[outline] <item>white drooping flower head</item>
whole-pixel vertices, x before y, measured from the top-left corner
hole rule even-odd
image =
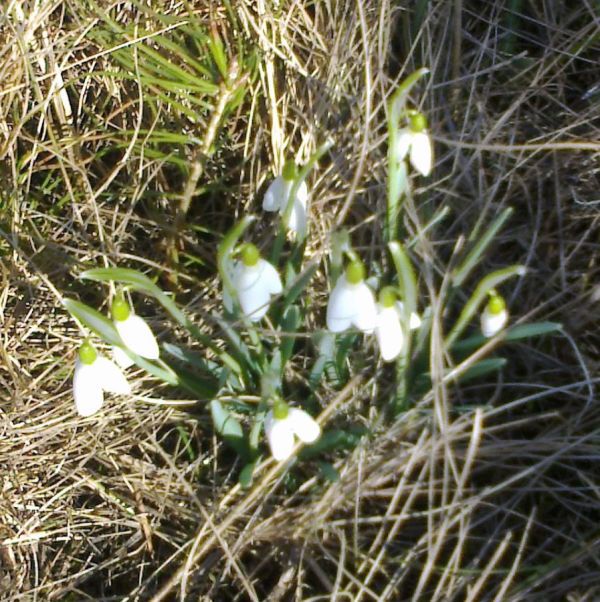
[[[491,337],[498,333],[506,324],[508,320],[508,313],[504,299],[495,291],[492,291],[488,302],[484,310],[481,315],[481,326],[482,334],[486,337]]]
[[[404,345],[405,338],[400,316],[397,305],[396,296],[391,287],[385,287],[380,293],[377,308],[377,315],[375,333],[382,359],[387,362],[394,360],[400,353]]]
[[[241,254],[241,259],[234,264],[232,272],[232,283],[243,313],[252,321],[259,321],[265,316],[268,310],[272,295],[280,294],[283,289],[280,277],[276,269],[267,261],[261,258],[260,253],[255,245],[249,243],[242,245]],[[223,299],[225,306],[231,312],[233,307],[231,296],[225,291]]]
[[[296,437],[305,443],[311,443],[317,440],[322,432],[318,423],[304,410],[297,408],[290,408],[285,402],[278,400],[274,405],[273,409],[268,412],[265,418],[264,427],[267,440],[271,453],[275,460],[280,461],[287,460],[292,454]]]
[[[99,354],[97,352],[90,342],[86,340],[81,346],[78,352],[73,379],[73,395],[77,412],[84,417],[90,416],[101,409],[104,399],[104,392],[109,392],[117,394],[130,394],[130,387],[124,375],[116,364]]]
[[[372,332],[376,324],[377,311],[374,294],[364,280],[365,270],[361,261],[353,261],[348,266],[344,274],[339,277],[329,299],[326,318],[327,326],[330,331],[336,333],[341,332],[353,326],[366,333]]]
[[[111,311],[115,327],[125,347],[134,353],[140,356],[148,359],[155,360],[159,358],[159,348],[155,337],[147,323],[140,317],[134,314],[121,293],[114,298],[111,308]]]
[[[382,359],[387,362],[394,360],[401,352],[405,343],[405,336],[404,327],[402,322],[403,318],[404,307],[402,302],[397,300],[395,291],[393,287],[384,287],[380,292],[377,307],[377,316],[375,330],[376,338],[379,346]],[[421,320],[416,312],[411,312],[408,327],[412,330],[419,328],[421,324]]]
[[[268,188],[263,199],[262,208],[266,211],[273,212],[277,211],[283,216],[286,210],[291,190],[298,175],[297,167],[293,161],[287,161],[284,167],[282,174],[275,178]],[[289,218],[285,226],[292,232],[297,234],[300,239],[305,239],[308,227],[307,216],[308,189],[305,181],[301,181],[295,196]]]
[[[427,130],[427,121],[425,117],[422,113],[414,112],[410,117],[410,122],[408,126],[398,131],[395,143],[395,158],[398,162],[403,160],[405,156],[409,153],[410,162],[415,169],[424,176],[429,176],[433,165],[433,150],[431,140]]]

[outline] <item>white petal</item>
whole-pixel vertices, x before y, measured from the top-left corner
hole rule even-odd
[[[412,131],[408,128],[402,128],[397,134],[394,151],[394,158],[398,163],[406,156],[411,146],[413,135]]]
[[[286,226],[290,230],[296,233],[300,239],[305,239],[307,232],[307,213],[306,198],[300,198],[300,195],[297,195],[293,205],[289,220]]]
[[[121,347],[116,346],[112,346],[112,355],[114,360],[119,367],[123,369],[126,369],[134,365],[134,362]]]
[[[352,322],[357,328],[366,333],[372,332],[376,325],[377,311],[375,298],[373,292],[365,282],[355,285],[354,298],[355,298],[356,312],[353,318]]]
[[[419,315],[415,312],[411,312],[409,323],[409,327],[411,330],[415,330],[421,327],[422,321]]]
[[[294,433],[299,439],[305,443],[311,443],[317,440],[321,433],[321,429],[318,423],[308,413],[301,409],[297,408],[290,408],[287,419],[291,425]]]
[[[508,314],[506,310],[496,314],[492,314],[486,307],[481,316],[481,328],[482,332],[485,337],[492,337],[504,327],[508,319]]]
[[[410,330],[415,330],[421,327],[422,321],[418,313],[412,311],[409,320],[409,326]],[[403,316],[404,309],[404,305],[402,301],[397,301],[396,306],[401,316]]]
[[[271,295],[276,295],[281,293],[283,289],[282,283],[279,274],[273,265],[264,259],[260,259],[259,264],[261,267],[261,282],[268,290]]]
[[[353,290],[353,286],[348,283],[344,275],[341,275],[330,295],[328,303],[326,320],[328,329],[333,333],[341,332],[349,328],[356,313],[356,305]]]
[[[142,357],[155,360],[159,358],[159,350],[157,342],[150,328],[142,318],[134,314],[131,314],[126,320],[120,321],[115,321],[115,326],[125,346],[138,355]]]
[[[265,432],[271,453],[275,460],[280,461],[288,459],[292,454],[294,446],[294,434],[288,418],[281,420],[275,419],[270,410],[265,419]]]
[[[308,189],[305,179],[300,184],[296,197],[296,200],[301,203],[306,207],[308,202]]]
[[[253,321],[258,321],[265,315],[268,310],[268,306],[270,299],[269,291],[260,283],[260,264],[250,267],[240,264],[240,270],[235,274],[234,284],[243,313]]]
[[[128,382],[121,370],[115,363],[104,357],[99,355],[93,365],[97,372],[100,384],[103,390],[109,392],[117,394],[129,394],[131,390]]]
[[[429,135],[424,130],[423,132],[413,133],[413,136],[410,155],[410,161],[414,168],[424,176],[428,176],[431,171],[433,158],[433,154],[431,142]]]
[[[264,196],[262,206],[263,210],[272,212],[273,211],[279,211],[284,205],[288,192],[283,176],[277,176],[269,186]]]
[[[282,284],[279,275],[274,267],[264,259],[260,259],[256,266],[249,267],[242,264],[240,269],[235,273],[234,283],[242,310],[247,317],[254,322],[262,319],[269,309],[270,298],[271,294],[279,294],[282,290]]]
[[[95,369],[97,360],[92,364],[84,364],[77,360],[73,378],[73,393],[76,409],[79,415],[86,417],[91,415],[99,411],[103,404],[103,394],[97,370]]]
[[[375,333],[379,346],[382,357],[384,361],[391,361],[397,357],[400,353],[404,344],[404,335],[398,311],[396,307],[381,307],[379,304],[379,312],[377,318],[377,325],[375,329]]]

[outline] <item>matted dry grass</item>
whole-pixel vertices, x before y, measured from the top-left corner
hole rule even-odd
[[[597,12],[586,4],[575,9],[555,0],[521,5],[514,13],[503,2],[421,3],[422,21],[415,26],[415,11],[378,0],[371,2],[269,3],[165,2],[92,4],[71,2],[10,2],[0,12],[0,248],[2,255],[0,398],[0,598],[8,600],[521,600],[595,600],[600,596],[599,482],[600,414],[598,403],[598,182],[599,120]],[[421,94],[436,139],[437,169],[406,212],[405,229],[419,238],[414,248],[423,296],[438,310],[431,362],[434,388],[392,426],[382,426],[353,451],[332,457],[341,478],[332,484],[315,475],[313,463],[302,464],[293,478],[266,460],[249,492],[237,486],[238,464],[213,434],[206,411],[167,404],[176,395],[138,373],[132,399],[111,399],[101,414],[85,420],[75,415],[69,383],[79,332],[59,302],[64,293],[101,305],[100,288],[85,288],[75,277],[84,265],[127,264],[165,276],[171,268],[165,242],[184,179],[169,159],[190,160],[190,147],[180,143],[146,144],[154,131],[185,131],[202,138],[208,124],[205,111],[192,116],[174,108],[174,98],[191,107],[186,95],[149,98],[157,90],[140,75],[147,59],[135,49],[147,44],[177,65],[178,54],[155,45],[195,19],[208,30],[212,19],[229,47],[255,52],[256,75],[237,114],[230,115],[217,154],[208,162],[189,214],[178,281],[178,297],[208,332],[213,328],[207,314],[218,304],[214,251],[217,238],[243,211],[257,211],[265,182],[292,151],[302,160],[329,134],[336,142],[329,161],[312,176],[313,256],[322,255],[333,223],[347,224],[365,259],[379,259],[383,246],[379,227],[385,213],[385,99],[401,76],[424,64],[433,71]],[[465,236],[510,204],[516,211],[479,273],[519,261],[529,268],[508,299],[513,316],[562,321],[565,334],[507,346],[499,353],[510,360],[502,375],[459,385],[442,372],[443,293],[439,286]],[[372,361],[340,390],[322,390],[322,424],[378,423],[377,401],[390,385],[389,371]],[[312,292],[311,326],[322,325],[326,291],[321,273]],[[167,341],[181,336],[151,304],[140,308]],[[423,237],[419,220],[444,203],[452,210],[447,220]],[[120,81],[119,49],[126,49],[138,76]],[[307,344],[295,362],[299,379],[313,353]],[[117,36],[106,23],[107,15],[127,31]],[[60,96],[58,74],[68,85],[68,97]]]

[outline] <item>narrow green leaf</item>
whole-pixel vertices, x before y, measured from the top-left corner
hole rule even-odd
[[[504,340],[512,341],[544,335],[562,331],[562,323],[546,321],[545,322],[541,322],[518,325],[510,328]]]
[[[219,384],[218,379],[206,375],[202,376],[182,367],[176,369],[172,368],[178,377],[178,383],[194,395],[201,401],[207,401],[215,396],[219,389]]]
[[[246,457],[248,453],[247,443],[245,439],[242,427],[238,420],[217,400],[212,400],[210,404],[212,420],[216,431],[226,442],[229,445],[242,456]]]
[[[193,367],[209,374],[213,375],[219,372],[221,369],[220,365],[213,361],[207,360],[201,356],[197,352],[193,352],[174,344],[168,343],[163,343],[162,348],[169,354],[176,359],[188,364]]]
[[[405,160],[397,162],[391,153],[389,157],[388,178],[388,196],[386,222],[386,234],[387,238],[396,237],[402,204],[402,198],[410,192],[410,180],[408,174],[408,168]]]
[[[348,356],[351,349],[358,337],[357,333],[349,333],[335,338],[337,346],[333,366],[335,369],[335,377],[332,381],[335,386],[339,386],[347,381],[349,377],[348,372]]]
[[[317,463],[323,477],[330,482],[334,483],[340,480],[340,474],[336,468],[329,462],[320,461]]]
[[[249,443],[250,449],[253,454],[256,454],[261,440],[260,436],[262,431],[264,422],[267,412],[267,404],[262,401],[255,415],[249,437]]]
[[[72,299],[64,299],[63,303],[67,310],[82,324],[88,328],[106,342],[111,345],[122,346],[122,342],[118,333],[112,321],[98,311],[83,303]]]
[[[417,282],[412,263],[407,253],[401,244],[396,241],[388,243],[388,246],[394,262],[398,276],[399,285],[404,306],[405,324],[409,324],[411,314],[417,310]]]
[[[296,278],[290,287],[285,293],[283,300],[283,304],[284,310],[293,304],[296,300],[304,291],[318,269],[318,265],[316,264],[310,266]]]
[[[208,40],[208,47],[215,63],[220,73],[223,80],[227,81],[228,71],[228,62],[223,43],[221,38],[215,31]]]
[[[193,447],[192,441],[184,426],[178,425],[176,429],[183,444],[183,450],[180,452],[186,452],[191,462],[195,461],[196,457],[195,451]]]
[[[299,308],[294,305],[290,305],[285,312],[281,322],[281,327],[283,332],[296,333],[300,325],[301,319],[301,313]],[[281,367],[282,373],[285,368],[285,366],[293,354],[293,350],[296,340],[296,336],[287,336],[283,335],[280,347],[281,357]]]
[[[207,86],[207,92],[213,94],[217,91],[218,86],[204,78],[211,78],[212,74],[208,68],[194,58],[187,52],[181,52],[186,42],[182,41],[173,41],[165,37],[161,37],[158,41],[160,45],[174,53],[194,71],[196,71],[198,76],[204,76],[202,79],[197,77],[201,82]],[[198,32],[196,29],[193,33],[187,28],[181,28],[182,33],[188,33],[197,37]],[[208,39],[205,33],[200,40],[204,42]]]
[[[396,362],[396,389],[394,398],[395,412],[404,411],[408,394],[408,383],[410,379],[412,346],[412,332],[410,328],[410,319],[412,314],[417,311],[417,282],[412,263],[404,247],[398,241],[392,241],[388,245],[396,268],[401,296],[403,303],[402,322],[405,335],[405,342]]]
[[[417,32],[421,31],[421,29],[426,18],[428,10],[428,6],[431,0],[416,0],[415,4],[412,10],[413,14],[412,27],[412,34],[417,37]]]
[[[562,324],[554,322],[540,322],[518,325],[513,327],[508,330],[503,340],[507,342],[515,341],[554,333],[562,331]],[[452,350],[460,352],[469,351],[481,347],[488,339],[482,335],[476,335],[457,342],[453,345]]]
[[[448,206],[444,205],[437,210],[429,221],[419,230],[415,236],[408,241],[405,245],[407,249],[411,249],[431,230],[439,223],[445,219],[450,214],[450,210]]]
[[[506,365],[507,361],[505,358],[487,358],[478,362],[469,368],[462,374],[458,378],[458,382],[463,383],[478,378],[482,377],[490,373],[497,372],[501,370]]]
[[[485,252],[494,239],[496,235],[513,213],[513,209],[510,207],[504,210],[493,222],[473,247],[465,259],[454,271],[452,279],[454,287],[459,287],[467,278],[471,272],[477,265]]]
[[[250,462],[245,465],[240,472],[238,481],[242,489],[248,489],[252,484],[254,471],[256,466],[256,462]]]
[[[348,451],[355,448],[363,437],[368,433],[368,429],[362,426],[355,426],[345,430],[337,429],[325,431],[315,443],[305,446],[299,454],[302,459],[310,459],[324,453],[342,450]]]
[[[138,290],[146,292],[154,296],[158,296],[163,293],[157,285],[144,274],[134,269],[113,267],[114,268],[96,268],[87,270],[80,274],[80,278],[102,282],[115,281],[130,285]]]
[[[261,373],[260,367],[253,357],[249,349],[233,326],[216,313],[212,313],[213,318],[220,327],[230,344],[230,350],[234,357],[237,365],[241,367],[241,372],[245,375],[247,382],[252,382],[253,376]]]

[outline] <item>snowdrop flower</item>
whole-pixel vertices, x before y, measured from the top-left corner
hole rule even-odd
[[[123,348],[122,348],[113,344],[112,349],[112,356],[114,361],[120,368],[124,370],[134,365],[135,362],[126,353]]]
[[[482,332],[485,337],[491,337],[503,329],[508,320],[508,313],[504,299],[494,291],[492,291],[490,298],[481,316],[481,328]]]
[[[283,289],[280,277],[275,268],[267,261],[261,258],[260,254],[255,245],[249,243],[242,246],[241,259],[234,266],[232,272],[232,283],[244,315],[252,321],[259,321],[265,316],[269,308],[271,296],[281,293]],[[223,299],[226,308],[232,312],[233,306],[231,296],[225,291]]]
[[[104,391],[118,394],[130,394],[130,387],[125,377],[116,364],[99,354],[97,352],[90,342],[86,340],[79,349],[73,379],[73,395],[77,412],[84,417],[90,416],[100,410],[104,400]]]
[[[279,400],[275,404],[272,410],[267,413],[264,424],[267,441],[274,459],[278,461],[287,460],[292,454],[294,446],[294,436],[306,443],[311,443],[317,440],[321,433],[320,425],[304,410],[297,408],[290,408],[286,403]]]
[[[263,210],[271,212],[278,211],[283,216],[287,206],[290,193],[297,175],[297,167],[293,161],[287,161],[284,167],[282,174],[273,181],[268,188],[263,199]],[[305,239],[307,231],[307,213],[308,191],[306,183],[302,181],[299,186],[294,200],[288,222],[284,225],[291,231],[297,234],[300,239]]]
[[[402,323],[404,308],[402,301],[396,301],[396,295],[393,287],[384,287],[380,292],[377,307],[377,314],[375,330],[376,338],[379,346],[382,359],[387,362],[394,360],[401,353],[405,340],[405,336]],[[419,328],[421,324],[421,318],[413,311],[410,316],[409,327],[411,330]]]
[[[143,319],[132,312],[129,305],[122,295],[117,295],[113,301],[111,309],[112,315],[116,329],[125,347],[134,353],[140,356],[148,359],[155,360],[159,358],[159,349],[158,344],[149,326]]]
[[[377,312],[374,294],[364,280],[365,270],[361,261],[353,261],[347,268],[344,274],[339,277],[329,299],[326,318],[327,326],[330,331],[336,333],[341,332],[353,326],[367,333],[372,332],[376,324]]]
[[[410,152],[409,158],[413,167],[424,176],[428,176],[431,172],[433,160],[433,152],[431,140],[427,130],[427,121],[423,114],[415,112],[410,118],[410,122],[409,126],[399,130],[397,134],[395,145],[395,155],[398,162],[402,161],[406,155]]]

